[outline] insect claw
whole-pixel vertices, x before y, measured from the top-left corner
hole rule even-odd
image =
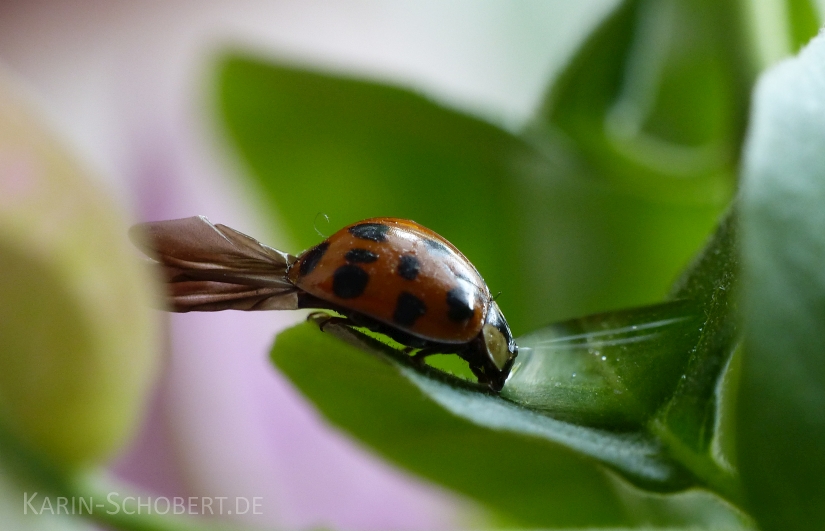
[[[325,331],[325,327],[329,325],[348,326],[353,326],[353,322],[349,319],[345,317],[334,316],[322,311],[311,312],[307,317],[307,320],[316,323],[321,331]]]
[[[327,313],[322,311],[315,311],[307,315],[307,321],[313,322],[317,324],[322,331],[324,327],[333,317]]]
[[[426,348],[422,348],[412,356],[412,359],[420,363],[424,363],[424,361],[427,357],[432,355],[438,353],[438,349]]]

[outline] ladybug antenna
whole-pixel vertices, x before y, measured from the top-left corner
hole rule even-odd
[[[317,227],[317,223],[319,216],[322,216],[329,225],[330,220],[328,215],[322,212],[318,212],[315,217],[313,222],[313,226],[316,233],[324,239],[328,238],[328,236],[322,233]]]
[[[502,293],[500,290],[498,293],[491,298],[491,301],[495,302],[499,297]]]

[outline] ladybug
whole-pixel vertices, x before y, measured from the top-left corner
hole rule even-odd
[[[220,224],[214,225],[204,216],[183,219],[145,223],[133,227],[130,234],[136,245],[165,269],[169,290],[169,305],[172,311],[265,310],[288,310],[306,308],[333,310],[344,317],[330,319],[349,326],[362,327],[386,335],[411,350],[418,349],[413,358],[420,360],[432,353],[455,354],[466,360],[478,380],[495,391],[501,390],[519,351],[508,325],[482,277],[466,257],[442,236],[413,221],[387,217],[363,220],[343,228],[319,244],[296,256],[273,249],[242,233]]]

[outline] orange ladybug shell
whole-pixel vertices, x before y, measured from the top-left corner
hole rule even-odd
[[[302,253],[289,270],[288,278],[298,288],[320,299],[359,313],[423,339],[443,343],[468,343],[479,335],[491,300],[489,290],[476,269],[453,245],[436,233],[412,221],[393,218],[374,218],[361,221],[342,229],[320,244]]]

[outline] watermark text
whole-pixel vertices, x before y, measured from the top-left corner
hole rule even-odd
[[[149,514],[162,515],[172,514],[177,515],[263,515],[263,497],[190,497],[140,496],[122,495],[117,492],[110,492],[103,498],[88,496],[50,496],[36,492],[23,492],[23,514],[46,515],[92,515],[99,511],[110,515],[120,514],[135,515]]]

